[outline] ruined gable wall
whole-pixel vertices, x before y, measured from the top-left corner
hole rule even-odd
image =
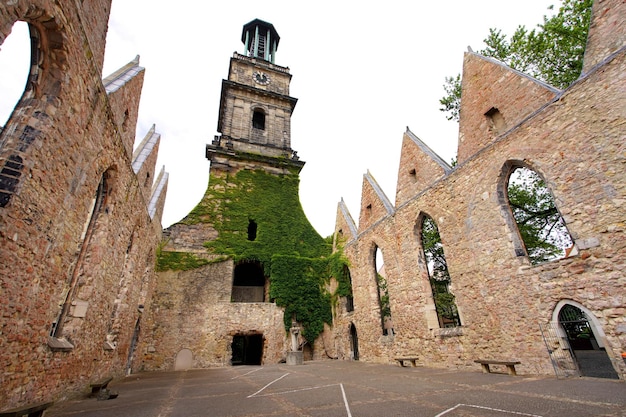
[[[357,241],[347,245],[345,251],[351,263],[355,311],[339,316],[340,330],[353,321],[358,329],[360,356],[365,361],[392,362],[394,355],[416,354],[423,365],[449,367],[477,367],[472,361],[482,357],[521,361],[520,373],[548,374],[553,372],[539,329],[539,323],[549,322],[559,300],[568,299],[584,305],[599,319],[606,335],[607,352],[624,378],[625,368],[619,356],[626,343],[624,316],[625,308],[623,271],[626,264],[624,225],[625,166],[622,162],[624,114],[624,54],[599,70],[573,85],[561,98],[472,157],[445,178],[396,209],[395,214],[361,233]],[[503,167],[510,160],[524,161],[543,175],[580,250],[579,255],[530,267],[526,256],[516,256],[517,231],[511,228],[508,208],[502,205],[499,195],[504,182]],[[455,294],[463,325],[458,333],[452,334],[432,326],[432,299],[415,227],[422,211],[431,216],[438,224],[452,281],[451,292]],[[373,299],[370,246],[373,241],[383,250],[388,279],[392,315],[396,334],[392,343],[381,339],[379,319]],[[486,62],[480,73],[487,73],[492,69]],[[342,350],[349,350],[347,333]]]
[[[500,135],[539,108],[555,96],[558,90],[522,74],[512,70],[494,59],[484,57],[474,53],[466,52],[464,58],[460,116],[457,160],[460,165],[473,155],[491,143]],[[497,114],[492,114],[495,108]]]
[[[4,301],[0,308],[2,336],[0,340],[0,410],[37,401],[58,399],[87,388],[89,382],[107,376],[123,376],[134,326],[139,316],[138,305],[145,297],[152,282],[154,252],[160,233],[150,223],[145,201],[131,168],[102,83],[100,62],[104,49],[104,33],[94,33],[107,26],[109,2],[91,2],[90,16],[101,24],[91,27],[82,27],[81,12],[74,4],[59,6],[58,2],[40,0],[14,2],[0,5],[0,29],[5,36],[16,20],[24,20],[36,27],[41,38],[39,61],[41,65],[31,76],[31,84],[0,137],[0,163],[5,169],[8,161],[20,160],[13,173],[14,187],[9,189],[0,212],[0,257],[4,266],[0,276]],[[48,344],[50,331],[74,270],[98,185],[105,171],[110,174],[108,195],[92,239],[77,273],[76,289],[63,334],[75,346],[68,352],[52,351]],[[103,346],[109,332],[115,333],[116,349],[107,351]]]

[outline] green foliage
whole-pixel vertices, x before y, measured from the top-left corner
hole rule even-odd
[[[324,286],[328,271],[328,260],[319,258],[315,259],[286,255],[277,255],[272,258],[270,296],[275,301],[277,305],[285,308],[284,317],[285,330],[290,329],[293,317],[304,326],[302,334],[310,343],[316,339],[323,329],[324,323],[332,323],[332,315],[330,295],[325,291]]]
[[[261,170],[242,170],[233,175],[211,176],[211,182],[202,200],[181,223],[188,224],[206,223],[212,225],[218,232],[217,238],[204,244],[210,254],[222,255],[221,260],[231,258],[237,263],[243,261],[259,261],[270,281],[270,297],[280,306],[285,308],[284,319],[286,329],[290,328],[293,315],[303,326],[303,337],[312,342],[323,329],[323,324],[332,322],[331,295],[324,289],[331,276],[335,276],[340,284],[337,293],[351,292],[346,260],[341,251],[331,255],[332,239],[323,239],[310,224],[302,209],[298,195],[299,178],[297,172],[281,175],[273,175]],[[192,254],[162,252],[158,262],[172,269],[185,270],[201,266],[208,261],[198,259]],[[256,234],[252,239],[247,232],[252,221],[256,226]]]
[[[181,252],[162,251],[157,255],[156,271],[176,270],[180,270],[182,271],[194,269],[200,267],[209,263],[209,260],[196,257],[193,253]]]
[[[331,256],[327,258],[328,264],[328,275],[337,279],[338,287],[333,295],[339,297],[350,297],[353,295],[348,260],[344,255],[341,247],[334,253]]]
[[[460,74],[455,77],[446,77],[445,80],[444,89],[446,94],[447,95],[440,99],[440,103],[443,107],[439,110],[450,113],[445,117],[449,120],[454,120],[458,121],[460,116],[461,79],[461,75]]]
[[[535,264],[547,261],[563,256],[564,249],[572,245],[572,240],[566,228],[564,221],[558,211],[551,193],[547,187],[544,180],[534,171],[524,167],[518,167],[509,178],[507,192],[510,206],[531,263]]]
[[[487,47],[477,53],[500,60],[509,66],[556,87],[565,88],[578,78],[582,70],[584,52],[585,50],[593,0],[564,0],[557,14],[549,18],[544,16],[544,23],[531,31],[520,25],[508,42],[500,30],[491,28],[488,36],[484,41]],[[444,87],[446,95],[440,101],[443,107],[439,109],[448,113],[447,120],[459,120],[461,93],[461,78],[459,74],[457,77],[446,77]]]
[[[423,251],[425,255],[433,297],[441,327],[449,325],[459,326],[460,322],[454,296],[449,290],[450,278],[439,232],[434,220],[427,216],[423,218],[421,234]]]
[[[285,254],[312,258],[330,255],[331,247],[311,226],[302,209],[298,193],[299,179],[297,174],[281,175],[271,175],[262,170],[241,170],[233,176],[211,178],[212,183],[200,204],[193,210],[195,221],[211,223],[218,232],[218,239],[204,243],[210,253],[230,255],[235,262],[246,260],[258,260],[264,265],[266,276],[270,273],[272,255],[277,254]],[[248,240],[248,226],[252,220],[257,226],[257,237],[253,240]]]
[[[381,316],[382,320],[388,317],[391,318],[391,314],[390,301],[388,290],[388,285],[386,280],[381,274],[377,273],[376,276],[379,295],[380,300]]]

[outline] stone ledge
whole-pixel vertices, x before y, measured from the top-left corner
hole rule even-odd
[[[74,349],[74,345],[73,345],[68,341],[64,338],[58,338],[51,336],[48,339],[48,344],[49,348],[53,351],[70,351]]]
[[[460,325],[456,327],[446,328],[433,329],[435,336],[438,336],[442,338],[453,337],[463,336],[463,329]]]

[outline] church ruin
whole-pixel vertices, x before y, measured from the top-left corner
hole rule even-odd
[[[324,240],[307,221],[298,199],[299,173],[304,164],[291,146],[291,117],[298,101],[289,93],[290,69],[275,63],[280,37],[273,24],[257,19],[242,26],[243,53],[235,53],[222,86],[217,134],[205,148],[211,162],[209,183],[202,201],[181,221],[162,231],[161,220],[168,174],[155,168],[160,136],[153,126],[133,153],[138,108],[144,73],[138,58],[103,80],[101,76],[110,0],[90,0],[61,7],[56,2],[38,0],[0,5],[0,43],[17,20],[29,23],[33,57],[27,87],[0,136],[0,253],[2,257],[0,359],[2,366],[0,410],[40,401],[58,400],[87,389],[92,382],[135,372],[282,362],[289,351],[302,350],[305,360],[354,360],[392,364],[399,357],[411,357],[418,365],[478,371],[477,358],[519,362],[517,373],[626,378],[626,366],[620,354],[626,351],[626,246],[625,81],[626,6],[619,0],[595,1],[581,78],[562,91],[471,51],[464,56],[457,166],[447,164],[407,127],[402,137],[395,199],[388,199],[370,171],[363,175],[362,200],[357,223],[342,201],[338,203],[335,234]],[[547,259],[530,252],[510,198],[514,173],[536,176],[543,184],[570,242],[561,254]]]

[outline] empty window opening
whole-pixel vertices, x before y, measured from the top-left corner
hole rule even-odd
[[[265,302],[266,280],[264,274],[262,265],[257,262],[242,262],[235,267],[234,274],[232,292],[231,298],[232,302]]]
[[[261,110],[255,110],[253,114],[253,120],[252,118],[253,128],[261,130],[265,130],[265,121],[266,117],[265,113]]]
[[[417,176],[416,169],[414,168],[410,170],[409,173],[411,180],[415,182],[416,180],[417,182]]]
[[[492,107],[489,111],[484,114],[489,119],[489,127],[492,132],[496,135],[503,133],[506,129],[506,123],[504,118],[497,108]]]
[[[349,312],[353,312],[354,310],[353,288],[351,275],[349,269],[345,266],[345,271],[349,280],[349,284],[350,286],[349,290],[350,294],[346,296],[346,311]]]
[[[107,196],[109,195],[110,179],[113,171],[109,170],[102,175],[96,193],[91,213],[88,220],[87,225],[77,260],[68,284],[66,295],[60,307],[59,315],[56,320],[52,325],[50,336],[57,338],[63,337],[63,328],[66,321],[70,321],[73,318],[84,318],[88,303],[84,302],[79,303],[74,300],[78,291],[77,287],[83,272],[84,265],[88,262],[88,254],[94,232],[98,226],[101,214],[106,211]],[[75,308],[71,311],[73,304],[83,306],[79,309]],[[70,344],[68,347],[73,348]]]
[[[26,84],[30,73],[31,61],[31,43],[28,24],[19,20],[13,26],[10,34],[1,45],[0,54],[0,133],[6,124],[20,99],[24,93]]]
[[[391,315],[390,300],[388,291],[387,278],[382,252],[378,247],[375,247],[374,254],[374,270],[376,278],[378,301],[380,312],[382,332],[383,335],[393,335],[394,333]]]
[[[508,179],[507,188],[508,202],[514,219],[525,248],[525,254],[521,251],[521,255],[527,255],[532,265],[577,254],[565,223],[556,206],[554,199],[543,178],[536,172],[526,167],[518,166],[512,169]]]
[[[250,334],[248,335],[234,335],[231,347],[232,352],[231,363],[233,366],[238,365],[262,365],[263,349],[263,334]]]
[[[422,246],[424,253],[426,264],[434,302],[439,323],[440,328],[455,327],[462,325],[460,319],[454,296],[450,291],[450,287],[451,279],[449,274],[441,240],[438,229],[433,219],[425,215],[422,221],[421,234]]]
[[[253,220],[249,220],[248,228],[247,233],[248,231],[248,241],[252,241],[256,240],[257,234],[257,223]]]

